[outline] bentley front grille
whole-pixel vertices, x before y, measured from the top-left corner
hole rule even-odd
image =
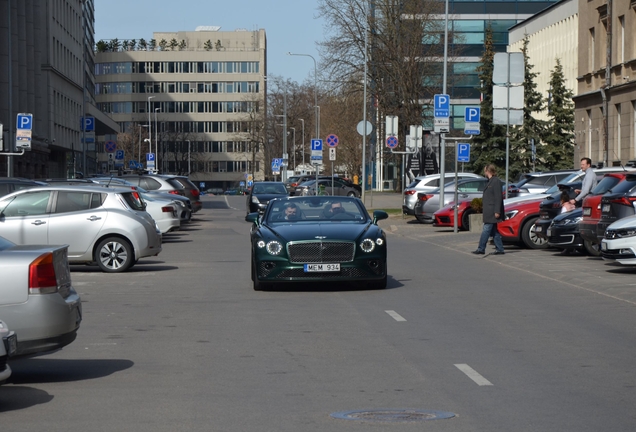
[[[351,242],[318,242],[290,243],[287,246],[290,262],[295,263],[341,263],[354,261],[355,243]]]

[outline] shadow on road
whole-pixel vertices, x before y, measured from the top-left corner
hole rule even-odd
[[[97,359],[93,360],[65,359],[31,358],[12,361],[9,363],[12,370],[12,375],[7,382],[15,385],[50,383],[55,383],[79,381],[100,378],[131,368],[134,364],[132,361],[119,359]]]

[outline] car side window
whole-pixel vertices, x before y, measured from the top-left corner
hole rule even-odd
[[[46,212],[50,196],[52,191],[39,191],[37,192],[27,193],[5,200],[5,202],[0,202],[0,211],[5,217],[28,216],[44,215]]]
[[[55,209],[55,213],[66,213],[86,210],[90,209],[91,203],[91,192],[58,191]]]
[[[463,192],[474,192],[483,191],[485,188],[485,184],[480,184],[483,182],[468,182],[463,184],[458,187],[458,191]]]
[[[0,196],[4,196],[11,192],[9,192],[9,184],[7,183],[0,183]]]
[[[435,187],[439,187],[440,183],[439,179],[431,179],[425,184],[426,186]]]
[[[159,182],[151,178],[142,178],[140,184],[141,187],[147,190],[156,190],[160,189],[161,185]]]
[[[101,207],[106,198],[107,194],[96,193],[92,193],[91,199],[90,208],[93,209]]]

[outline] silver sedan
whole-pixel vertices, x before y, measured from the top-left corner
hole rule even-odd
[[[432,223],[434,220],[434,213],[440,209],[439,200],[440,202],[439,188],[437,191],[429,193],[422,193],[418,194],[418,200],[415,205],[414,209],[414,213],[418,221],[422,223]],[[459,201],[469,201],[475,198],[482,198],[484,190],[489,180],[485,178],[472,179],[460,180],[457,185],[458,197]],[[446,185],[444,189],[444,206],[448,205],[450,202],[454,201],[454,196],[456,185],[454,182]]]
[[[17,336],[17,356],[29,355],[55,351],[71,343],[76,337],[82,318],[82,311],[80,298],[72,285],[67,256],[67,246],[44,246],[40,245],[20,246],[0,237],[0,273],[2,277],[2,289],[0,293],[0,317]]]
[[[89,186],[47,186],[24,190],[7,195],[0,200],[0,235],[17,244],[28,245],[39,244],[68,245],[68,255],[70,263],[97,263],[104,272],[122,272],[133,266],[140,258],[158,255],[162,249],[161,243],[162,237],[154,220],[145,210],[145,204],[138,192],[129,188]]]

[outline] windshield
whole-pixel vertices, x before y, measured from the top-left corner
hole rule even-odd
[[[606,176],[592,189],[591,194],[594,195],[601,195],[607,192],[620,182],[623,179],[618,177],[612,176]]]
[[[312,222],[329,223],[351,222],[360,223],[369,219],[365,209],[361,207],[357,199],[344,197],[316,196],[311,197],[280,199],[272,200],[268,208],[266,219],[268,223]]]
[[[284,185],[285,184],[279,183],[258,183],[253,186],[253,194],[277,194],[286,195],[288,194],[287,190]]]

